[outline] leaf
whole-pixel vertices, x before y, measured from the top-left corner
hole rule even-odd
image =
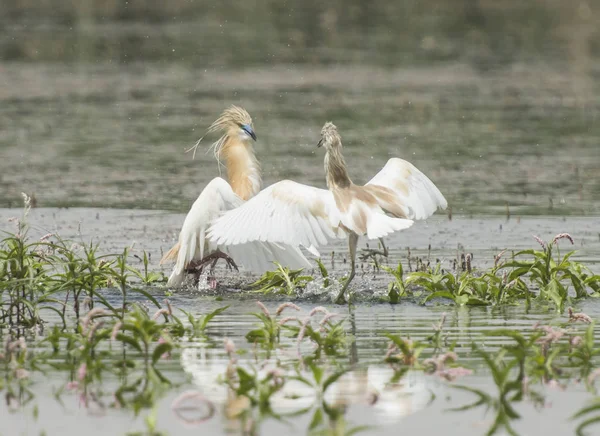
[[[318,366],[318,364],[312,363],[311,362],[310,367],[310,368],[313,374],[314,379],[317,384],[320,384],[324,371],[325,370]]]
[[[120,341],[130,345],[131,346],[141,353],[143,352],[141,345],[133,338],[122,333],[117,333],[116,339]]]
[[[324,393],[327,390],[330,385],[337,381],[340,377],[346,373],[346,370],[341,370],[331,375],[327,378],[323,384],[323,388],[322,389]]]
[[[541,291],[548,297],[553,301],[557,308],[557,311],[562,312],[564,308],[564,304],[567,298],[567,292],[563,285],[556,279],[552,279],[546,287]]]
[[[310,387],[314,388],[314,386],[310,381],[303,377],[299,375],[297,376],[292,376],[288,377],[288,380],[295,380],[300,382]]]
[[[595,424],[600,423],[600,416],[598,416],[586,420],[579,424],[577,428],[576,429],[576,434],[579,436],[586,436],[584,432],[583,431],[588,427],[591,425]]]
[[[157,345],[153,352],[152,357],[152,364],[154,365],[165,353],[169,353],[173,348],[172,344],[168,342],[164,342]]]
[[[400,295],[394,282],[391,282],[388,287],[388,291],[389,303],[392,304],[398,304],[400,300]]]
[[[322,408],[317,408],[314,413],[310,423],[309,426],[309,430],[313,430],[317,427],[322,424],[323,420],[323,413],[321,409]]]
[[[571,419],[574,419],[582,416],[591,412],[600,412],[600,398],[595,398],[590,405],[585,407],[581,409],[572,416]]]
[[[226,306],[218,308],[212,312],[204,316],[201,327],[201,331],[205,329],[207,325],[213,318],[222,313],[230,307],[229,305]]]
[[[446,410],[451,411],[463,411],[471,409],[479,406],[483,404],[492,404],[492,398],[488,394],[483,391],[477,389],[462,385],[448,385],[454,389],[464,390],[465,391],[470,392],[478,396],[479,398],[476,402],[472,403],[462,406],[446,409]]]
[[[497,329],[490,331],[484,332],[484,336],[500,336],[509,337],[515,340],[520,345],[524,347],[527,345],[527,342],[522,334],[515,330],[505,329]]]
[[[329,287],[330,283],[328,271],[323,263],[319,257],[316,261],[323,279],[324,279],[323,283],[323,287],[325,288]]]
[[[447,291],[438,291],[432,293],[426,297],[423,301],[423,303],[425,303],[435,298],[446,298],[451,300],[456,303],[456,297],[451,292]]]
[[[160,309],[161,307],[160,303],[158,302],[154,296],[153,296],[148,292],[142,289],[138,288],[133,288],[129,291],[137,292],[141,294],[150,300],[156,307]]]

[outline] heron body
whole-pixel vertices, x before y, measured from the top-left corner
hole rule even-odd
[[[364,235],[371,239],[376,239],[410,227],[415,219],[424,219],[434,213],[437,208],[444,208],[448,205],[440,191],[426,176],[409,162],[396,158],[390,159],[381,171],[364,186],[355,185],[348,175],[347,168],[342,152],[342,142],[336,127],[331,123],[326,123],[322,130],[319,145],[326,149],[324,162],[328,190],[313,187],[286,180],[275,183],[241,206],[224,214],[213,223],[208,232],[208,238],[216,243],[231,246],[257,241],[304,247],[318,256],[317,248],[336,238],[348,238],[351,267],[350,274],[336,300],[342,302],[347,288],[354,277],[356,250],[359,237]]]
[[[225,162],[229,182],[219,176],[210,181],[193,204],[184,221],[177,244],[164,255],[160,263],[175,261],[174,267],[167,284],[174,287],[182,284],[189,266],[194,262],[201,263],[212,256],[215,261],[222,255],[226,258],[238,259],[246,267],[258,272],[265,271],[271,268],[273,259],[298,267],[305,267],[310,265],[298,248],[272,244],[268,242],[252,241],[246,244],[239,244],[233,247],[227,247],[210,240],[206,236],[210,224],[225,211],[237,208],[260,191],[262,184],[260,166],[251,143],[256,140],[252,120],[248,112],[239,107],[231,106],[209,127],[208,132],[220,132],[224,133],[213,145],[217,160]]]

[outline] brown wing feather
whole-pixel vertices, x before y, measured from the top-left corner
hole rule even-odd
[[[169,261],[175,261],[177,258],[180,248],[180,242],[179,242],[173,246],[161,259],[159,263],[161,265],[166,262]]]

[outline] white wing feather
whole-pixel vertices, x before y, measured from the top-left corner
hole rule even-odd
[[[180,286],[185,276],[185,269],[191,261],[202,259],[205,253],[210,253],[216,250],[218,245],[206,239],[206,232],[211,222],[225,211],[233,209],[244,203],[233,191],[228,182],[217,176],[204,189],[193,204],[184,221],[179,237],[179,249],[176,262],[173,271],[168,280],[168,286]]]
[[[199,260],[218,249],[230,255],[235,261],[254,272],[261,273],[273,269],[273,259],[294,269],[310,267],[310,263],[297,247],[258,241],[250,241],[246,243],[233,246],[228,246],[214,242],[206,238],[207,230],[214,220],[227,211],[237,209],[245,202],[234,193],[228,182],[221,178],[217,177],[208,184],[192,206],[185,219],[179,237],[179,249],[176,262],[168,281],[168,286],[180,286],[185,277],[185,269],[190,262]]]
[[[331,191],[300,184],[287,179],[270,186],[241,206],[226,213],[215,221],[208,231],[208,238],[220,245],[231,246],[256,241],[261,241],[295,247],[303,246],[315,254],[316,248],[325,244],[331,239],[345,237],[345,233],[340,227],[340,215]]]
[[[273,184],[245,203],[216,219],[208,229],[207,236],[210,241],[232,253],[234,258],[256,270],[265,270],[271,267],[269,260],[277,260],[291,267],[293,261],[304,266],[310,265],[297,247],[302,246],[318,256],[317,248],[336,238],[345,238],[345,227],[359,234],[365,234],[370,238],[377,238],[410,227],[413,219],[424,219],[434,213],[437,208],[444,208],[448,205],[440,191],[426,176],[410,163],[393,157],[385,166],[368,184],[387,187],[395,193],[406,210],[406,219],[390,217],[386,215],[379,205],[373,206],[356,200],[346,212],[340,212],[330,191],[309,186],[286,180]],[[354,220],[362,215],[366,217],[367,229],[361,232]],[[265,251],[257,250],[255,244],[260,241],[265,244]]]
[[[447,201],[438,189],[429,178],[409,162],[398,158],[391,158],[386,164],[383,169],[368,182],[367,185],[377,185],[386,187],[394,191],[402,202],[406,210],[406,217],[410,219],[414,219],[418,220],[425,219],[433,214],[437,208],[444,209],[447,207]]]

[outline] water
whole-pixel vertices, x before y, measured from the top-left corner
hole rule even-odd
[[[452,220],[443,212],[387,240],[391,253],[388,265],[406,261],[407,252],[449,266],[463,252],[473,253],[476,268],[490,267],[497,252],[535,247],[531,234],[548,240],[561,231],[573,234],[577,253],[574,258],[600,273],[600,159],[597,2],[507,1],[500,6],[489,2],[428,0],[397,2],[220,2],[172,0],[168,2],[39,1],[4,0],[0,24],[0,230],[14,231],[7,218],[20,215],[21,191],[34,195],[37,205],[29,217],[32,238],[52,231],[79,242],[100,241],[102,252],[115,254],[132,245],[131,254],[150,253],[152,269],[159,270],[158,258],[174,244],[185,213],[207,182],[220,173],[211,154],[185,154],[222,110],[231,103],[244,106],[251,113],[259,139],[256,146],[265,185],[287,178],[324,188],[322,151],[315,148],[324,121],[334,121],[341,131],[351,178],[357,183],[367,182],[392,156],[406,158],[428,175],[444,193],[452,209]],[[369,434],[388,434],[396,431],[483,435],[494,417],[480,409],[459,413],[446,410],[475,400],[470,394],[450,388],[437,377],[412,371],[399,383],[387,385],[394,372],[381,361],[387,349],[386,331],[423,340],[445,311],[450,341],[457,341],[460,363],[476,371],[458,382],[493,393],[495,388],[480,359],[470,352],[471,342],[482,343],[482,332],[503,326],[527,333],[535,323],[566,322],[566,318],[541,307],[461,308],[404,301],[396,307],[376,302],[386,292],[389,276],[363,263],[354,285],[359,303],[353,312],[331,304],[328,292],[297,302],[305,314],[318,303],[346,317],[345,327],[354,339],[342,364],[353,368],[327,397],[332,404],[345,405],[345,426],[370,425]],[[246,273],[234,276],[219,268],[217,291],[176,293],[172,304],[200,314],[229,303],[227,316],[217,317],[208,332],[213,342],[190,343],[161,367],[178,384],[157,406],[157,426],[171,434],[241,432],[224,417],[224,388],[214,382],[228,365],[221,339],[231,337],[238,347],[248,347],[243,336],[253,325],[254,295],[240,295],[239,288],[256,278]],[[64,407],[53,398],[54,390],[66,383],[66,374],[51,371],[46,377],[36,373],[33,388],[40,417],[32,419],[32,405],[10,414],[3,405],[0,434],[80,434],[119,434],[144,428],[143,419],[121,410],[85,410],[74,393],[63,396]],[[542,386],[545,403],[539,410],[526,401],[517,407],[522,419],[514,422],[519,434],[572,434],[575,424],[567,419],[592,397],[574,380],[565,391]],[[189,389],[198,389],[217,404],[217,414],[198,428],[185,427],[169,408],[176,395]],[[305,434],[313,414],[305,413],[285,423],[270,419],[260,424],[260,434]],[[323,248],[334,279],[348,271],[344,241]],[[296,410],[305,399],[293,400],[294,388],[288,397],[278,397],[277,405],[284,411]],[[592,298],[576,308],[598,319],[600,308]],[[499,341],[487,338],[484,344],[492,350]],[[240,360],[246,365],[252,361],[252,350]],[[375,390],[380,400],[369,405]],[[266,302],[272,310],[281,300]],[[205,150],[215,138],[206,137]],[[152,289],[159,298],[164,289]]]
[[[389,342],[382,336],[386,332],[408,336],[415,340],[425,340],[432,332],[431,325],[438,322],[443,312],[447,313],[446,330],[449,342],[456,341],[461,364],[474,369],[477,374],[460,379],[455,383],[484,389],[493,396],[495,391],[479,358],[470,353],[471,342],[477,341],[482,344],[482,333],[497,328],[509,328],[528,333],[536,322],[546,323],[566,320],[553,313],[526,310],[522,307],[496,309],[433,307],[424,307],[412,304],[395,305],[359,305],[350,316],[342,306],[326,306],[346,318],[347,327],[356,340],[350,343],[351,354],[339,363],[353,367],[325,397],[331,405],[344,405],[346,429],[363,424],[372,427],[364,434],[388,434],[397,430],[400,426],[408,431],[427,431],[444,428],[447,434],[481,435],[493,422],[493,413],[484,414],[483,408],[465,412],[453,412],[448,409],[473,402],[476,397],[450,387],[436,376],[411,371],[398,382],[393,382],[394,371],[381,362]],[[176,295],[172,300],[173,305],[197,312],[206,312],[222,305],[231,305],[227,316],[218,317],[209,329],[209,337],[214,342],[186,343],[178,359],[161,363],[164,372],[180,384],[160,401],[158,407],[158,427],[170,434],[192,434],[200,431],[221,435],[227,428],[235,433],[236,422],[225,418],[226,390],[215,379],[225,373],[229,361],[221,346],[223,337],[232,338],[239,347],[248,349],[247,357],[240,357],[244,365],[251,365],[254,361],[252,349],[242,336],[255,325],[255,318],[248,314],[253,307],[232,298],[217,302],[211,299]],[[88,434],[123,433],[144,428],[141,419],[133,420],[130,413],[112,409],[92,408],[92,412],[81,406],[77,394],[67,393],[62,396],[62,407],[50,393],[66,382],[67,374],[50,373],[47,377],[35,376],[34,390],[40,413],[37,420],[30,420],[31,405],[18,412],[4,414],[2,429],[9,434],[38,434],[41,429],[48,434],[77,434],[83,426]],[[571,434],[575,425],[567,419],[590,398],[581,385],[571,381],[566,392],[550,387],[538,387],[545,398],[542,409],[534,408],[529,402],[517,403],[517,410],[523,417],[513,423],[519,434]],[[177,419],[170,406],[177,394],[190,389],[199,391],[216,404],[216,415],[199,426],[190,426]],[[303,386],[290,382],[281,395],[276,396],[273,402],[275,411],[291,413],[313,404]],[[260,434],[274,434],[284,430],[298,435],[306,433],[312,414],[307,412],[284,423],[269,418],[260,424]],[[600,305],[591,300],[580,307],[596,319],[600,314]],[[483,343],[487,349],[493,349],[500,341],[487,337]],[[300,303],[302,314],[306,315],[313,305]],[[368,402],[375,392],[379,400],[371,406]],[[288,341],[288,354],[294,354],[294,344]],[[269,309],[273,312],[279,303],[267,302]]]
[[[225,107],[233,103],[246,107],[253,117],[259,140],[256,146],[266,185],[285,178],[324,187],[322,152],[315,150],[321,126],[330,119],[342,132],[350,174],[356,182],[367,182],[392,155],[410,160],[442,189],[455,213],[505,214],[507,206],[512,214],[599,215],[600,193],[597,60],[588,2],[575,9],[552,2],[505,2],[503,9],[466,0],[452,5],[434,0],[380,4],[367,7],[357,0],[338,8],[291,2],[279,7],[262,1],[251,7],[226,2],[218,5],[203,1],[128,5],[90,0],[74,6],[69,2],[31,4],[10,0],[0,30],[0,147],[5,158],[0,163],[0,206],[13,207],[20,203],[20,191],[34,193],[40,205],[186,210],[208,181],[219,173],[212,156],[184,154]],[[214,138],[205,139],[206,150]]]
[[[178,65],[85,65],[81,66],[13,63],[2,66],[0,122],[2,151],[0,205],[17,206],[22,191],[35,194],[39,205],[113,207],[187,210],[207,182],[220,173],[211,154],[198,153],[195,161],[183,151],[191,146],[225,107],[233,102],[247,108],[252,115],[259,138],[256,149],[263,168],[265,186],[285,178],[325,187],[321,151],[315,148],[323,122],[331,120],[340,127],[351,177],[358,183],[365,183],[393,156],[405,158],[422,170],[441,188],[455,213],[492,213],[522,215],[540,214],[581,215],[598,214],[600,194],[597,108],[595,99],[582,107],[573,91],[564,87],[573,78],[567,73],[552,73],[553,81],[538,80],[549,73],[544,69],[516,68],[495,73],[479,73],[466,65],[421,68],[383,69],[379,67],[310,67],[298,66],[254,67],[243,70],[198,70]],[[209,147],[211,139],[205,140],[205,150]]]
[[[484,414],[483,409],[454,413],[447,409],[474,402],[475,396],[454,389],[434,375],[411,371],[399,381],[393,381],[394,371],[382,362],[389,340],[383,335],[390,333],[425,341],[433,332],[432,328],[446,312],[447,344],[455,342],[460,364],[474,370],[476,375],[464,377],[455,383],[482,389],[493,395],[496,389],[481,359],[470,350],[473,342],[492,350],[506,339],[482,338],[484,332],[499,328],[508,328],[528,334],[536,323],[565,323],[567,315],[558,315],[550,308],[533,307],[465,308],[437,304],[422,306],[408,299],[396,306],[378,303],[373,297],[384,294],[391,276],[363,265],[353,285],[359,304],[350,313],[345,306],[331,305],[331,293],[324,292],[308,301],[300,299],[301,317],[320,304],[345,319],[345,329],[351,336],[347,354],[338,360],[339,364],[352,369],[327,394],[326,401],[346,408],[343,422],[347,429],[361,425],[369,425],[368,434],[388,434],[401,428],[416,431],[430,431],[435,416],[435,429],[444,428],[448,434],[482,435],[492,424],[494,413]],[[257,324],[250,312],[259,310],[254,301],[260,297],[272,312],[286,297],[238,296],[240,285],[246,285],[255,278],[245,273],[234,277],[222,268],[217,273],[218,291],[187,289],[170,297],[173,306],[199,315],[229,304],[226,315],[218,317],[210,324],[207,341],[183,343],[183,349],[159,366],[177,385],[160,400],[157,410],[158,428],[173,434],[191,434],[200,430],[211,434],[240,433],[238,421],[227,419],[226,389],[216,381],[226,372],[228,361],[222,346],[224,338],[231,338],[238,347],[249,351],[239,359],[244,366],[254,364],[254,350],[243,336]],[[442,215],[422,222],[388,240],[391,251],[389,265],[401,260],[406,267],[406,248],[410,247],[412,254],[426,258],[431,243],[431,255],[447,266],[463,251],[473,253],[475,267],[490,268],[496,253],[505,248],[517,250],[534,247],[536,243],[530,236],[536,234],[547,240],[559,232],[569,231],[575,239],[577,252],[575,258],[598,272],[600,264],[600,240],[595,219],[579,217],[530,217],[507,220],[503,217],[456,217],[451,221]],[[158,268],[157,259],[174,242],[184,215],[157,211],[73,208],[65,209],[41,209],[32,209],[29,217],[31,238],[50,232],[55,232],[70,240],[100,242],[103,252],[120,252],[124,246],[132,246],[131,254],[141,255],[142,249],[149,251],[154,271]],[[143,418],[133,419],[131,413],[110,408],[84,408],[75,393],[63,393],[61,407],[52,394],[69,380],[69,374],[51,371],[47,376],[33,376],[35,400],[18,412],[7,414],[1,429],[9,434],[38,434],[42,429],[48,434],[76,434],[83,425],[90,434],[116,433],[144,429]],[[513,423],[519,434],[537,434],[541,425],[550,434],[571,434],[575,424],[567,419],[592,397],[573,379],[565,390],[549,387],[534,387],[543,393],[544,401],[541,410],[528,402],[518,403],[517,410],[523,417]],[[170,408],[178,394],[189,390],[198,391],[215,403],[215,416],[198,426],[191,426],[182,422]],[[290,413],[315,404],[302,385],[290,383],[274,401],[277,412]],[[260,434],[274,434],[284,431],[306,434],[313,411],[288,419],[286,424],[268,418],[260,424]],[[335,252],[335,267],[330,270],[335,279],[346,272],[344,241],[323,249]],[[600,305],[595,298],[578,304],[578,309],[597,319],[600,315]],[[276,355],[284,361],[295,355],[295,342],[284,339],[284,350]],[[0,222],[6,223],[11,216],[20,216],[20,209],[0,209]],[[119,305],[120,293],[107,290],[108,300]],[[31,420],[33,403],[38,405],[39,418]],[[159,288],[150,291],[161,299],[164,291]],[[113,376],[107,375],[107,386],[115,386]],[[57,320],[47,313],[50,325]],[[370,406],[374,394],[379,400]],[[596,327],[596,341],[600,335]]]

